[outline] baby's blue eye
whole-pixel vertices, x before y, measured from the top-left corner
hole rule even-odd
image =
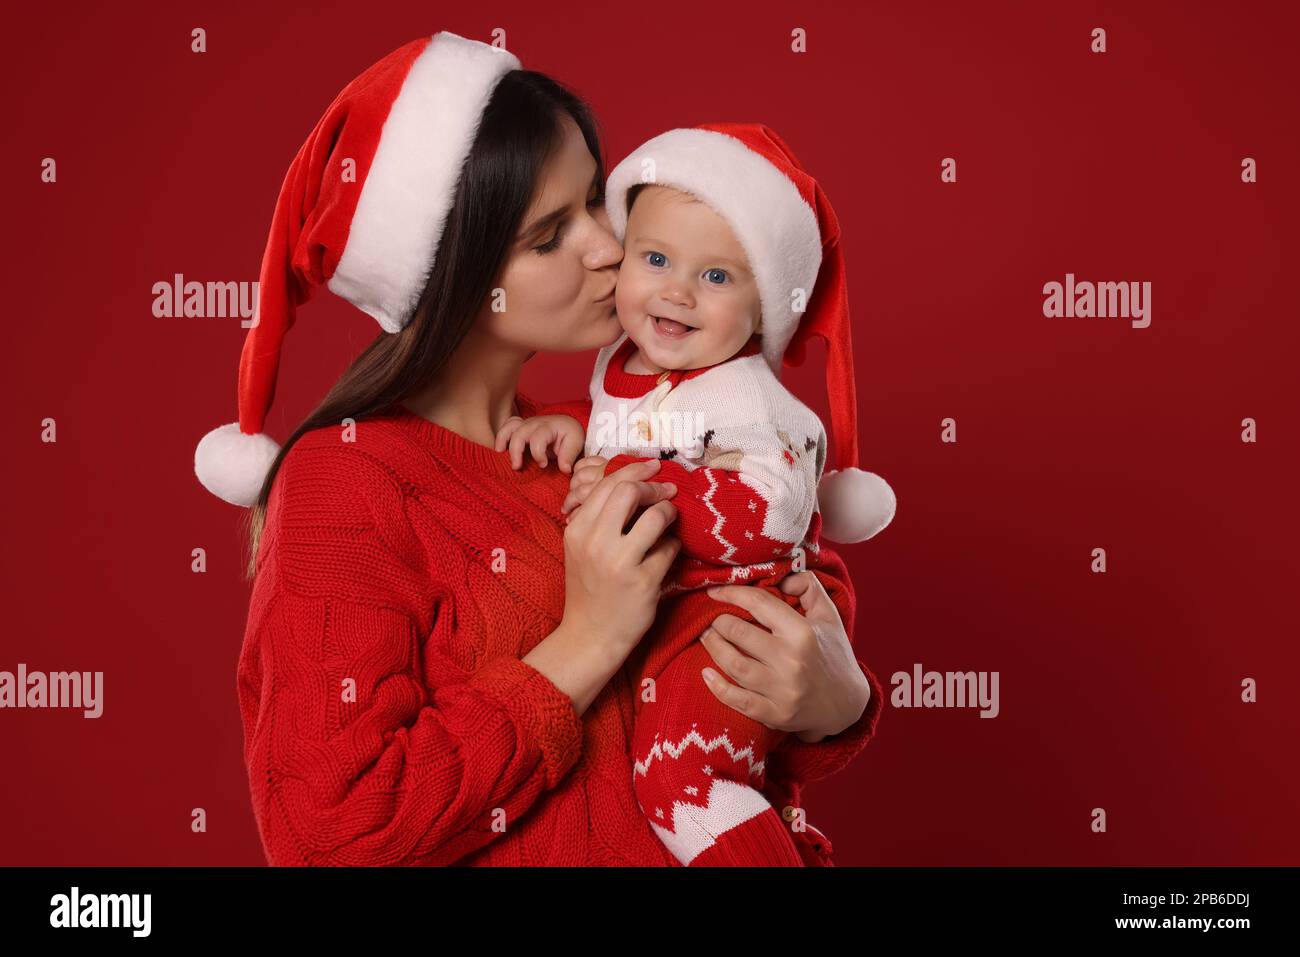
[[[667,261],[666,256],[660,252],[651,252],[647,253],[647,258],[651,265],[658,266],[666,265]]]
[[[709,269],[705,274],[709,282],[716,284],[724,284],[728,277],[727,271],[717,268]]]

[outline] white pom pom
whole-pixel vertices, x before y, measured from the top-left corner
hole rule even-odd
[[[279,451],[279,445],[265,433],[247,434],[240,431],[239,424],[235,422],[221,426],[207,433],[198,443],[195,453],[195,473],[204,487],[223,500],[236,505],[248,507],[254,504],[272,464]]]
[[[832,542],[847,544],[865,541],[884,529],[893,518],[896,510],[896,498],[890,485],[878,475],[855,468],[826,472],[818,486],[818,504],[822,519],[821,535]]]

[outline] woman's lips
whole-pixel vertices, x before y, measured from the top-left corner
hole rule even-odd
[[[677,340],[685,337],[694,332],[695,328],[665,317],[651,316],[653,324],[657,333],[665,338]]]

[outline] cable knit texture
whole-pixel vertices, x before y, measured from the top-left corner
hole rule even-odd
[[[636,689],[627,668],[618,671],[581,718],[560,688],[520,659],[559,625],[564,598],[562,505],[569,479],[555,467],[512,469],[508,458],[397,406],[345,429],[324,427],[303,435],[284,458],[270,497],[237,677],[252,805],[267,860],[274,865],[593,865],[680,866],[637,809],[630,754]],[[798,807],[801,783],[831,774],[850,761],[873,733],[881,699],[875,680],[872,704],[852,728],[815,744],[796,742],[782,767],[770,767],[766,793],[775,806]],[[796,839],[806,863],[829,863],[829,843],[812,827]],[[519,394],[520,413],[562,412],[587,421],[589,402],[542,408]]]

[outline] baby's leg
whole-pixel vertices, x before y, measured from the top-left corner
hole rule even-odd
[[[702,643],[696,639],[679,652],[654,680],[654,700],[643,703],[636,720],[633,744],[635,794],[658,837],[683,865],[691,866],[804,866],[783,819],[761,793],[767,756],[785,736],[720,702],[706,686],[700,672],[704,666],[722,673]]]

